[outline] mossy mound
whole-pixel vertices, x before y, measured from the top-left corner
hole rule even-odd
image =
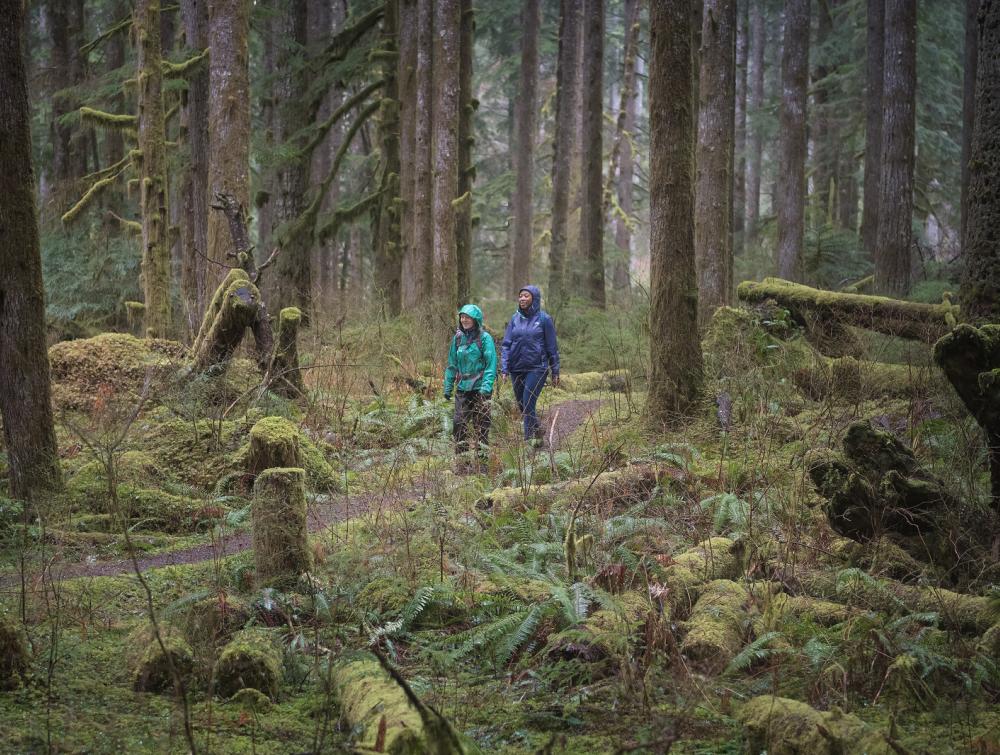
[[[156,693],[173,691],[175,686],[174,677],[171,672],[171,664],[178,675],[185,681],[190,678],[194,668],[194,658],[191,648],[183,638],[171,634],[162,636],[163,648],[155,638],[149,640],[145,650],[135,669],[133,680],[133,687],[136,691]]]
[[[250,617],[249,607],[242,601],[234,596],[223,592],[218,593],[190,604],[184,612],[179,622],[186,639],[194,648],[213,648],[227,643],[246,624]]]
[[[148,374],[164,375],[179,365],[186,351],[183,345],[173,341],[158,339],[139,339],[131,335],[119,333],[105,333],[91,338],[57,343],[48,350],[51,369],[53,402],[58,408],[88,410],[95,408],[95,402],[106,396],[139,395]]]
[[[141,440],[142,448],[150,454],[162,468],[167,469],[180,481],[205,490],[212,490],[216,482],[231,472],[245,468],[243,455],[245,448],[240,445],[245,442],[252,423],[247,419],[217,422],[205,419],[194,421],[164,417],[165,411],[145,418],[140,429],[144,431]]]
[[[79,468],[66,482],[67,493],[74,508],[95,512],[107,512],[110,497],[105,466],[100,461],[92,461]],[[150,454],[139,451],[128,451],[118,457],[115,470],[120,486],[125,488],[146,487],[160,483],[164,478],[162,466],[157,463]]]
[[[712,379],[744,377],[747,372],[766,366],[792,371],[811,365],[813,358],[812,351],[802,338],[791,338],[799,331],[786,311],[776,306],[762,306],[754,310],[721,306],[715,311],[702,339],[706,376]]]
[[[28,652],[22,635],[18,628],[4,616],[0,613],[0,690],[10,690],[16,688],[27,672],[28,660]]]
[[[239,631],[224,648],[215,666],[215,692],[222,697],[228,698],[245,688],[254,688],[272,700],[276,698],[281,678],[281,661],[280,654],[273,636],[269,631],[261,628],[253,628]]]
[[[366,614],[373,613],[380,616],[397,615],[408,602],[412,591],[400,580],[387,577],[378,577],[370,582],[358,592],[355,598],[355,606]]]
[[[738,717],[744,728],[745,751],[752,753],[766,752],[770,755],[837,755],[848,752],[866,753],[870,755],[886,755],[894,751],[883,737],[855,716],[836,710],[821,713],[805,703],[791,699],[771,696],[759,696],[746,703],[739,712]]]

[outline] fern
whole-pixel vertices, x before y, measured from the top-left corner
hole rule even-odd
[[[782,637],[781,633],[776,631],[770,631],[765,633],[744,648],[741,652],[737,654],[725,669],[726,674],[745,671],[754,665],[764,661],[773,656],[787,653],[785,649],[768,647],[776,639]]]

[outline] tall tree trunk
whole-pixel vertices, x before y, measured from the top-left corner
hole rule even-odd
[[[310,261],[311,233],[300,232],[295,223],[305,208],[305,196],[308,187],[309,165],[301,155],[297,154],[282,160],[277,169],[270,200],[274,207],[274,221],[281,251],[276,263],[277,310],[290,306],[299,307],[306,322],[312,313],[311,300],[312,287]],[[301,95],[305,88],[304,73],[294,60],[307,43],[307,0],[289,0],[275,5],[274,29],[276,52],[276,75],[274,84],[275,112],[274,138],[276,145],[293,146],[296,135],[308,126],[308,113]]]
[[[421,288],[420,267],[415,240],[415,204],[414,197],[415,185],[417,108],[417,28],[417,0],[399,0],[398,74],[400,98],[400,194],[402,207],[401,226],[402,259],[401,268],[401,297],[404,310],[416,305],[419,300]]]
[[[833,21],[830,9],[830,0],[822,0],[818,3],[817,46],[817,62],[813,72],[812,88],[815,107],[811,119],[809,129],[813,144],[813,194],[811,205],[813,212],[812,224],[816,229],[836,223],[836,189],[838,177],[837,157],[840,148],[831,101],[832,84],[827,79],[834,69],[831,63],[832,56],[827,47],[833,31]]]
[[[276,114],[274,80],[277,62],[276,27],[277,21],[274,10],[270,3],[255,6],[261,10],[260,18],[262,41],[262,67],[265,80],[272,82],[268,88],[261,104],[262,135],[266,154],[273,155],[275,151],[275,128]],[[269,249],[273,247],[275,225],[274,172],[273,168],[263,174],[260,188],[256,191],[254,202],[257,212],[257,246],[262,249]],[[262,296],[271,301],[276,287],[273,275],[265,278],[260,289]]]
[[[184,209],[181,227],[181,291],[187,315],[186,324],[189,332],[197,332],[206,305],[207,275],[206,264],[202,255],[207,254],[209,201],[208,187],[209,139],[209,72],[202,67],[189,75],[187,89],[182,95],[181,129],[188,146],[189,160],[181,188],[181,201]],[[184,0],[180,6],[186,46],[194,51],[208,47],[208,0]]]
[[[581,213],[581,240],[585,269],[584,290],[589,301],[602,309],[605,305],[605,283],[603,241],[603,190],[602,181],[603,155],[603,72],[605,13],[604,0],[585,0],[586,6],[584,17],[584,78],[582,107],[584,122],[582,177],[583,185],[583,199]]]
[[[882,166],[879,191],[878,229],[875,259],[875,287],[878,292],[901,297],[909,291],[910,283],[915,149],[916,35],[916,0],[886,0],[882,143],[881,150]]]
[[[747,135],[748,73],[749,46],[748,7],[750,0],[739,0],[736,35],[735,123],[733,190],[732,212],[733,216],[733,254],[738,255],[743,253],[745,237],[746,177],[747,161],[746,157]]]
[[[777,211],[778,236],[777,245],[777,267],[779,277],[799,282],[802,278],[802,262],[804,239],[804,222],[806,185],[805,178],[805,165],[807,142],[806,106],[808,77],[810,0],[785,0],[785,24],[781,65],[782,87],[779,121],[779,151]]]
[[[138,44],[138,145],[142,155],[140,177],[140,206],[142,223],[142,279],[145,303],[144,321],[146,336],[165,338],[172,334],[171,300],[171,262],[168,241],[168,218],[165,161],[165,131],[162,86],[160,25],[160,0],[138,0],[135,15]]]
[[[699,323],[706,326],[716,308],[729,304],[732,298],[733,255],[731,229],[733,149],[734,141],[736,0],[705,0],[703,16],[700,79],[701,100],[699,110],[696,154],[695,231],[696,264],[698,277]]]
[[[307,13],[307,53],[310,58],[320,55],[339,25],[334,23],[334,4],[326,0],[308,0]],[[328,281],[328,256],[333,253],[332,239],[319,237],[312,246],[310,254],[310,263],[312,287],[312,298],[318,312],[332,311],[326,285]],[[310,191],[316,191],[329,172],[332,163],[335,128],[331,128],[311,152],[309,167],[310,173],[308,182]],[[325,92],[317,108],[317,120],[322,123],[330,116],[342,96],[342,88],[338,85],[333,85]],[[339,196],[339,181],[333,180],[326,192],[321,207],[321,212],[327,212],[336,206]]]
[[[963,84],[963,120],[961,166],[961,230],[960,241],[963,252],[966,242],[968,203],[968,189],[970,177],[969,162],[971,155],[972,132],[974,127],[975,111],[975,96],[977,73],[978,49],[978,22],[977,18],[980,6],[980,0],[966,0]]]
[[[432,270],[434,239],[434,230],[432,219],[433,186],[432,181],[432,154],[433,122],[436,115],[433,102],[434,82],[433,60],[436,25],[434,0],[418,0],[416,19],[417,33],[416,56],[416,98],[415,109],[413,177],[413,258],[414,300],[404,303],[404,307],[417,306],[432,288],[433,274]]]
[[[553,142],[551,239],[549,258],[549,284],[547,294],[551,306],[561,304],[565,297],[565,266],[570,193],[572,172],[571,163],[575,138],[575,117],[578,102],[577,71],[577,51],[579,47],[579,37],[582,0],[561,0],[559,40],[556,80],[555,128]]]
[[[384,82],[380,108],[379,131],[381,162],[379,170],[379,189],[381,193],[374,222],[375,246],[375,295],[383,304],[386,314],[391,317],[398,316],[401,307],[400,290],[401,256],[399,208],[398,210],[400,164],[399,141],[399,89],[396,75],[397,61],[388,55],[383,65],[382,75]],[[398,0],[386,0],[382,26],[381,48],[387,52],[395,52],[399,33]]]
[[[79,49],[83,42],[85,18],[80,0],[47,0],[44,7],[47,28],[52,42],[49,79],[50,83],[52,108],[50,128],[50,140],[52,147],[52,180],[57,206],[61,206],[68,196],[76,193],[75,181],[87,173],[86,133],[79,122],[75,124],[64,122],[66,116],[78,108],[78,98],[70,90],[84,80],[84,61]]]
[[[608,183],[615,182],[620,213],[615,216],[615,242],[617,253],[612,275],[613,289],[620,301],[627,296],[630,289],[631,245],[631,224],[634,210],[633,194],[634,158],[632,147],[637,121],[637,83],[636,72],[640,26],[640,0],[625,0],[625,36],[624,67],[618,127],[614,149],[619,155],[616,182],[613,168],[609,172]]]
[[[1000,322],[1000,246],[996,240],[1000,226],[1000,90],[1000,0],[982,0],[978,26],[978,55],[975,97],[975,119],[971,144],[966,243],[964,250],[965,267],[962,282],[962,313],[970,321]],[[994,488],[994,496],[1000,495],[1000,488]]]
[[[647,411],[653,425],[667,425],[687,411],[697,399],[702,380],[702,357],[697,324],[698,300],[695,266],[693,209],[695,132],[693,115],[692,20],[689,0],[659,0],[650,4],[651,57],[649,81],[650,119],[650,349],[651,365]]]
[[[515,107],[515,127],[516,137],[513,151],[515,178],[515,192],[512,202],[514,227],[511,260],[511,294],[516,294],[520,288],[530,282],[531,258],[533,234],[533,195],[534,145],[536,129],[538,69],[539,0],[524,0],[522,7],[521,24],[521,53],[519,87]]]
[[[752,115],[750,126],[750,140],[747,164],[746,228],[747,244],[752,247],[757,245],[759,225],[763,145],[763,122],[766,34],[765,17],[762,0],[750,0],[750,15],[752,62],[749,90],[748,110]]]
[[[862,222],[861,229],[862,243],[867,253],[875,259],[879,221],[879,199],[882,161],[881,156],[883,120],[884,61],[885,45],[885,0],[868,0],[867,12],[866,59],[866,123]]]
[[[0,113],[0,241],[0,369],[0,408],[9,468],[11,497],[37,503],[46,492],[62,487],[62,481],[52,415],[49,370],[46,342],[44,295],[33,170],[29,107],[23,45],[24,20],[22,0],[0,0]]]
[[[436,42],[433,49],[433,253],[432,281],[433,303],[432,309],[441,320],[433,324],[449,326],[454,322],[459,304],[457,296],[457,269],[455,247],[456,214],[454,206],[458,188],[458,124],[461,21],[460,0],[436,0],[434,15]]]
[[[475,20],[472,0],[461,0],[460,66],[459,123],[458,136],[459,142],[458,193],[461,200],[456,209],[456,245],[458,298],[461,303],[471,300],[472,258],[472,192],[475,176],[475,170],[472,159],[474,113],[475,109],[473,94],[473,59],[475,32]]]

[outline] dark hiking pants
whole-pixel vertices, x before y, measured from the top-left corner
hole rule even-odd
[[[462,454],[469,450],[471,440],[476,442],[480,456],[485,456],[488,447],[489,435],[491,421],[490,410],[490,397],[477,391],[466,391],[456,390],[455,395],[455,403],[453,427],[453,436],[455,441],[456,453]]]
[[[547,377],[547,370],[511,373],[512,386],[517,404],[523,415],[524,441],[531,441],[539,430],[539,422],[536,411],[536,404]]]

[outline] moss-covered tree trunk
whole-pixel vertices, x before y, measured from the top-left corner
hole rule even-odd
[[[635,133],[637,106],[636,71],[640,25],[638,0],[626,0],[625,5],[625,35],[623,71],[619,109],[605,192],[605,216],[611,202],[612,192],[616,192],[618,207],[616,212],[612,213],[616,251],[612,272],[612,288],[619,300],[629,293],[630,283],[631,231],[630,225],[633,208],[632,184],[634,175],[632,143]]]
[[[48,0],[44,5],[45,22],[51,41],[51,54],[46,79],[51,90],[50,144],[52,149],[51,174],[56,206],[62,206],[67,195],[75,192],[74,183],[87,173],[87,149],[84,130],[81,123],[75,123],[65,117],[77,109],[79,96],[74,88],[83,81],[85,61],[79,50],[83,43],[85,17],[82,11],[83,3],[78,0]]]
[[[298,398],[304,394],[305,388],[299,362],[297,342],[299,325],[301,321],[301,312],[295,307],[282,309],[279,315],[273,357],[270,368],[270,375],[274,389],[278,393],[290,398]]]
[[[979,18],[979,38],[974,126],[969,167],[969,189],[965,243],[963,248],[965,265],[961,289],[963,314],[972,321],[1000,321],[1000,183],[1000,51],[1000,3],[996,0],[983,0]]]
[[[749,44],[748,13],[749,0],[742,0],[738,4],[738,15],[736,25],[736,43],[735,118],[733,175],[732,210],[733,252],[735,256],[742,254],[745,236],[746,178],[747,110],[748,95],[747,91],[748,77]]]
[[[165,127],[162,88],[160,21],[160,0],[138,0],[135,10],[136,35],[138,42],[138,145],[141,154],[140,173],[140,208],[142,224],[142,278],[144,297],[144,326],[148,337],[166,338],[172,333],[171,299],[171,263],[168,234]]]
[[[604,258],[604,227],[602,170],[603,166],[603,79],[605,16],[604,0],[585,0],[584,27],[584,82],[582,90],[582,107],[584,126],[582,165],[583,199],[581,214],[581,236],[580,243],[584,268],[583,288],[580,292],[594,305],[603,308],[606,304]]]
[[[458,298],[461,303],[471,299],[472,259],[472,191],[476,172],[472,158],[474,114],[477,106],[473,96],[473,56],[475,36],[475,19],[472,0],[461,0],[460,62],[459,85],[459,120],[458,137],[459,141],[458,194],[460,199],[456,208],[456,245]]]
[[[415,26],[414,78],[413,139],[413,187],[410,204],[412,208],[412,245],[409,251],[411,261],[407,278],[413,282],[405,291],[404,308],[415,307],[423,302],[427,292],[431,290],[434,231],[432,215],[433,195],[432,172],[432,148],[434,112],[433,99],[434,69],[435,8],[433,0],[417,0],[413,21]]]
[[[579,44],[579,0],[561,0],[559,40],[556,80],[555,131],[553,140],[551,234],[549,257],[549,283],[547,296],[550,306],[562,302],[564,295],[565,267],[571,176],[571,159],[575,137],[575,116],[578,98],[577,79],[577,51]]]
[[[910,289],[912,229],[915,156],[916,98],[916,0],[886,0],[882,142],[877,241],[876,240],[874,283],[877,292],[894,296],[904,296]]]
[[[414,201],[416,152],[417,62],[417,0],[398,0],[399,25],[398,34],[398,61],[397,74],[399,94],[400,154],[401,245],[401,303],[406,308],[416,301],[419,273],[414,236]]]
[[[750,1],[751,51],[751,71],[748,102],[747,106],[750,123],[749,153],[747,163],[746,224],[746,242],[749,247],[756,246],[759,222],[761,178],[764,128],[763,124],[764,88],[765,51],[767,39],[764,9],[761,2]]]
[[[51,406],[49,368],[46,346],[45,312],[33,169],[29,106],[22,40],[24,28],[23,5],[19,0],[0,1],[0,197],[0,315],[0,415],[3,421],[4,443],[8,458],[11,496],[37,502],[42,494],[62,486]]]
[[[460,50],[460,0],[436,0],[434,14],[434,29],[436,36],[433,53],[433,198],[432,307],[436,315],[434,326],[451,325],[458,307],[457,292],[457,269],[455,251],[455,237],[456,220],[455,201],[458,197],[458,126]]]
[[[695,225],[695,247],[698,282],[699,321],[704,327],[718,307],[729,304],[732,298],[733,257],[731,227],[732,175],[734,141],[736,0],[706,0],[703,15],[697,143],[696,150]]]
[[[530,276],[533,233],[533,185],[538,77],[539,0],[524,0],[521,9],[520,29],[521,37],[521,54],[518,89],[514,107],[514,122],[515,142],[513,146],[513,158],[515,178],[514,193],[511,202],[513,212],[512,221],[511,266],[509,290],[512,295],[529,282]]]
[[[784,0],[785,16],[781,68],[782,94],[779,112],[779,158],[776,202],[778,235],[777,244],[777,268],[779,277],[789,280],[802,281],[806,189],[805,164],[807,153],[807,122],[806,117],[810,26],[809,22],[810,0]]]
[[[233,270],[219,287],[208,312],[203,334],[196,343],[194,369],[201,372],[211,367],[225,366],[232,357],[241,342],[247,328],[251,326],[259,311],[260,294],[242,270]],[[214,310],[214,317],[208,321]]]
[[[300,468],[269,468],[258,474],[254,484],[252,510],[252,538],[255,566],[255,580],[260,586],[292,583],[301,574],[309,570],[311,562],[307,539],[307,512],[305,496],[305,471]]]
[[[702,380],[702,357],[697,324],[698,297],[695,267],[693,209],[694,109],[692,67],[692,17],[688,0],[663,0],[650,5],[651,53],[650,76],[650,236],[651,273],[650,296],[650,348],[651,366],[647,412],[652,423],[661,425],[669,423],[688,410],[698,395]]]
[[[245,208],[249,208],[250,122],[249,55],[248,48],[249,26],[249,0],[213,0],[209,3],[208,44],[210,50],[208,120],[211,147],[208,156],[208,176],[209,198],[221,193],[231,196]],[[208,217],[206,254],[212,261],[225,262],[227,253],[231,250],[230,233],[225,215],[215,212]],[[212,264],[208,271],[210,288],[222,280],[224,267]]]
[[[961,247],[964,252],[967,241],[966,234],[967,228],[970,173],[969,166],[972,150],[972,138],[974,126],[978,60],[978,16],[982,0],[965,0],[965,32],[963,56],[963,118],[961,162],[961,232],[960,239]]]
[[[866,83],[865,106],[866,114],[863,201],[861,232],[863,247],[874,260],[878,236],[879,218],[878,214],[881,174],[881,156],[883,111],[882,104],[884,81],[885,5],[883,1],[870,0],[867,4],[866,60]]]
[[[376,296],[382,301],[388,316],[395,317],[401,312],[401,277],[400,174],[400,95],[397,77],[397,59],[399,31],[399,0],[386,0],[380,42],[381,53],[383,57],[382,74],[384,81],[379,120],[379,135],[381,158],[379,170],[379,184],[380,196],[375,213],[374,231]]]
[[[182,95],[181,128],[188,146],[189,162],[182,181],[181,202],[183,209],[181,227],[181,264],[180,287],[186,311],[187,328],[194,331],[204,313],[209,287],[205,260],[202,254],[207,254],[209,213],[208,173],[209,153],[209,71],[202,67],[189,74],[187,90]],[[186,47],[195,50],[202,50],[208,46],[208,0],[182,0],[181,13]]]

